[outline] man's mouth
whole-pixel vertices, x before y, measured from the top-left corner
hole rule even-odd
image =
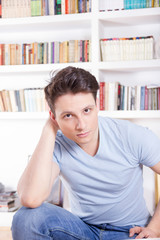
[[[85,137],[89,135],[89,131],[87,132],[85,132],[77,134],[77,136],[81,138]]]

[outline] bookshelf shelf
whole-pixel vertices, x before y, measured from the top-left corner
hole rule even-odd
[[[105,71],[109,70],[120,71],[139,71],[150,70],[152,71],[156,70],[160,70],[160,59],[155,59],[151,60],[135,61],[131,61],[109,62],[100,62],[98,66],[99,68],[99,70],[103,70]]]
[[[122,25],[138,25],[155,24],[159,22],[160,22],[160,8],[146,8],[142,9],[138,9],[126,10],[113,11],[103,12],[99,12],[98,17],[100,21],[105,22],[109,25],[111,26],[115,24]]]
[[[159,119],[160,117],[160,112],[159,110],[155,111],[145,110],[147,111],[100,111],[99,115],[101,116],[105,116],[110,117],[122,119]]]
[[[19,65],[6,65],[0,66],[0,74],[20,73],[43,72],[50,72],[52,70],[60,69],[66,67],[70,65],[77,67],[88,69],[91,69],[92,67],[92,63],[86,62],[78,62],[76,63],[69,63],[51,64],[37,64]]]
[[[24,32],[25,30],[31,31],[35,30],[38,31],[46,27],[46,31],[51,28],[58,29],[60,27],[64,28],[64,24],[67,24],[67,28],[72,28],[78,27],[82,29],[84,28],[88,28],[90,26],[90,22],[92,17],[91,13],[81,13],[77,14],[58,15],[50,16],[39,16],[35,17],[15,18],[4,18],[0,20],[0,24],[1,32],[8,32],[9,30],[13,31],[19,31],[22,27]]]

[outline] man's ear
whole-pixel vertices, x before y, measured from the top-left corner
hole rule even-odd
[[[55,124],[59,127],[54,115],[51,110],[49,110],[49,114],[51,119],[54,123]]]
[[[96,103],[97,111],[99,111],[99,100],[100,99],[96,98]]]

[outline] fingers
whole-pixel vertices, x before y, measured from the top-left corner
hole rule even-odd
[[[156,238],[157,236],[157,234],[150,229],[149,228],[141,227],[136,226],[136,227],[130,229],[129,233],[129,237],[133,237],[135,235],[133,234],[138,234],[138,235],[135,239],[151,238]]]
[[[143,231],[134,239],[141,239],[150,237],[149,233],[144,230],[145,231]]]
[[[139,234],[143,229],[143,227],[139,227],[137,226],[135,227],[130,229],[129,233],[129,237],[135,236],[133,235],[135,234]]]

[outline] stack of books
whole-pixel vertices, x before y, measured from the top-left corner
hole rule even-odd
[[[119,84],[121,83],[113,82],[100,82],[100,110],[112,111],[119,110],[125,110],[123,111],[132,110],[160,110],[160,87],[156,86],[126,86]]]
[[[41,64],[56,63],[79,62],[87,62],[91,61],[91,41],[89,40],[68,40],[70,41],[56,42],[50,42],[40,43],[36,42],[32,43],[16,44],[0,44],[0,65],[10,65],[33,64]]]
[[[101,60],[104,61],[121,61],[140,60],[148,60],[153,59],[153,36],[147,36],[145,37],[123,38],[112,38],[102,39],[100,40],[101,54]]]
[[[107,0],[105,1],[100,1],[100,8],[99,6],[100,11],[105,11],[122,10],[129,10],[134,9],[149,8],[160,7],[160,3],[159,0]]]
[[[10,191],[8,192],[4,192],[0,193],[0,212],[12,212],[16,210],[20,207],[20,204],[16,191]]]
[[[1,90],[0,93],[0,112],[42,112],[47,111],[48,107],[47,103],[45,99],[44,89],[42,88],[25,88],[27,89],[9,90]]]
[[[5,18],[29,17],[40,16],[54,15],[65,14],[69,14],[80,13],[91,12],[91,0],[0,0],[0,9],[1,9],[0,13],[0,17]]]

